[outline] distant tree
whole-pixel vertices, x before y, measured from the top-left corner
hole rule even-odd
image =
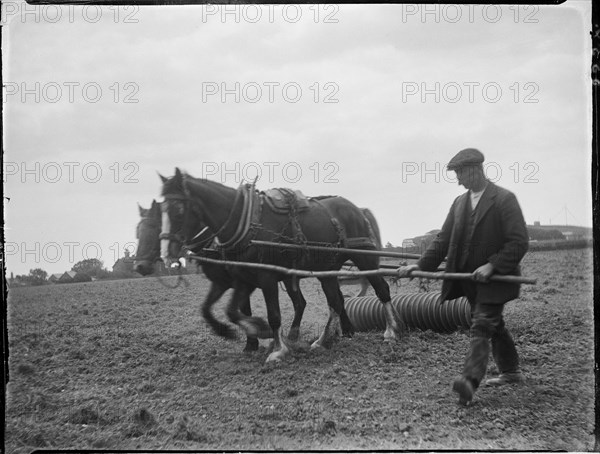
[[[385,248],[394,248],[394,245],[390,242],[389,241],[385,244]]]
[[[97,273],[94,277],[97,279],[110,279],[112,276],[112,272],[106,269],[103,269]]]
[[[31,269],[29,274],[27,277],[27,281],[29,285],[43,285],[47,283],[47,279],[48,273],[42,269],[38,268],[36,269]]]
[[[72,271],[79,273],[83,273],[91,277],[96,277],[104,271],[103,267],[103,263],[101,260],[94,258],[90,259],[86,259],[77,263],[72,267]]]

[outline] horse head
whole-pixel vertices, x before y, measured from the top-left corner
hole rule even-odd
[[[197,201],[191,199],[186,188],[186,176],[176,167],[174,176],[169,178],[159,175],[163,184],[162,193],[164,200],[161,205],[162,215],[160,238],[160,256],[167,267],[179,259],[184,253],[191,240],[198,236],[198,231],[203,232],[206,226],[202,221],[202,210]]]
[[[138,205],[141,218],[136,229],[136,235],[138,242],[134,264],[134,270],[144,276],[150,274],[154,271],[154,262],[158,260],[160,256],[160,244],[159,237],[161,225],[161,214],[160,205],[153,199],[150,209],[145,209]]]

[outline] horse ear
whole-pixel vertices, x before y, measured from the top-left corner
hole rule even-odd
[[[165,182],[169,179],[165,177],[164,176],[157,172],[157,173],[160,178],[162,182],[163,183],[167,183]]]
[[[183,174],[179,168],[177,166],[175,169],[175,173],[174,180],[176,183],[176,187],[181,188],[183,187]]]

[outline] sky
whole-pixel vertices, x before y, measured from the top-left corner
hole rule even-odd
[[[99,258],[109,270],[126,247],[135,253],[138,203],[147,208],[153,199],[161,200],[159,173],[169,177],[177,166],[196,177],[208,178],[232,187],[258,176],[257,188],[290,187],[312,196],[334,193],[372,210],[378,220],[384,244],[401,245],[403,240],[440,228],[454,199],[465,191],[444,165],[461,149],[473,147],[483,151],[487,178],[515,193],[528,223],[592,225],[591,190],[591,2],[570,0],[558,6],[426,5],[282,5],[121,7],[32,5],[19,1],[2,3],[5,249],[7,273],[24,274],[37,267],[56,274],[87,258]]]

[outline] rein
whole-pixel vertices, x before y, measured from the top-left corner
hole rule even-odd
[[[202,237],[203,234],[208,231],[209,235],[207,238],[200,239],[193,243],[185,243],[184,248],[188,250],[194,250],[203,249],[213,243],[216,237],[216,234],[211,233],[208,226],[205,226],[202,230],[195,235],[190,241],[192,241]]]
[[[169,285],[166,280],[160,274],[156,274],[156,278],[161,285],[167,288],[172,289],[178,288],[182,282],[186,288],[190,286],[189,282],[184,276],[181,272],[181,264],[176,268],[178,271],[177,276],[177,280],[174,285]],[[171,277],[171,269],[168,269],[169,277]],[[161,261],[159,258],[155,261]]]

